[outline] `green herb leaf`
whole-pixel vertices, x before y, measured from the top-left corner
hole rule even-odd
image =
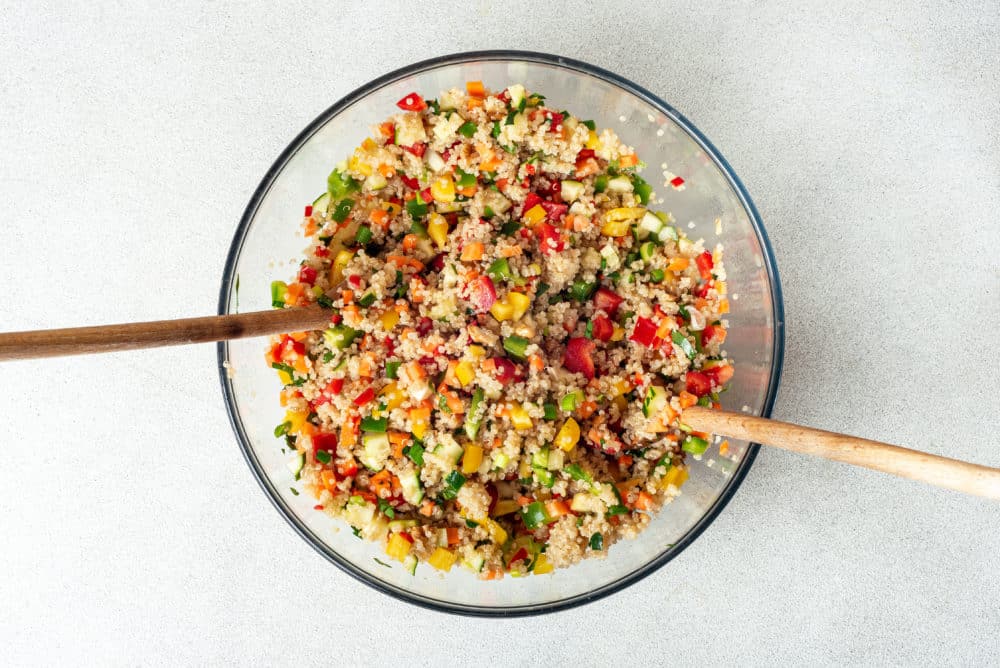
[[[281,437],[285,435],[291,427],[292,425],[290,421],[285,421],[277,426],[274,430],[274,437]]]
[[[604,547],[603,533],[597,532],[590,537],[589,544],[590,549],[596,551],[601,551]]]
[[[394,519],[395,515],[395,510],[387,501],[383,499],[378,499],[378,505],[379,509],[384,515],[390,519]]]
[[[316,460],[323,464],[329,464],[332,460],[332,456],[329,451],[321,450],[317,450],[315,453]]]
[[[423,466],[424,462],[423,456],[425,451],[422,442],[414,438],[414,442],[409,447],[407,455],[416,465]]]

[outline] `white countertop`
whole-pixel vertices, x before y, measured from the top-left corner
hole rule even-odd
[[[775,248],[786,300],[788,349],[774,416],[999,466],[1000,322],[1000,12],[996,3],[896,2],[888,15],[874,15],[872,2],[804,9],[795,1],[745,11],[715,0],[687,8],[635,1],[556,10],[537,2],[471,2],[403,10],[394,3],[324,3],[320,9],[186,2],[135,10],[98,6],[71,13],[52,2],[4,3],[0,21],[0,330],[212,314],[230,237],[253,188],[287,142],[334,99],[387,71],[446,52],[491,48],[533,49],[578,58],[617,72],[663,97],[696,124],[730,161],[758,205]],[[742,487],[718,520],[683,554],[648,579],[598,603],[539,619],[484,621],[428,612],[377,593],[340,572],[299,539],[265,499],[239,453],[221,401],[213,345],[3,365],[4,462],[0,470],[0,644],[13,664],[121,664],[447,665],[473,648],[506,665],[885,663],[974,665],[995,662],[1000,651],[1000,508],[994,503],[780,451],[762,451]]]

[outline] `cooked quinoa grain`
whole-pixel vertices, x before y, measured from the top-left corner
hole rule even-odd
[[[682,431],[679,412],[695,403],[713,405],[734,371],[722,350],[728,306],[721,250],[688,238],[667,213],[651,211],[652,187],[637,173],[643,164],[613,131],[545,106],[544,97],[517,84],[492,94],[477,81],[427,101],[414,92],[329,176],[327,191],[305,210],[304,231],[312,244],[293,282],[272,284],[272,304],[278,308],[319,304],[332,312],[328,330],[275,336],[266,355],[284,385],[280,399],[288,414],[274,432],[295,448],[289,466],[324,511],[349,523],[362,538],[383,542],[387,553],[413,571],[419,559],[445,572],[458,563],[489,579],[530,572],[541,574],[606,552],[617,540],[636,536],[660,507],[678,494],[687,476],[685,454],[700,455],[708,446],[707,435]]]

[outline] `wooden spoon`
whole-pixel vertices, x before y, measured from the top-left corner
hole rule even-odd
[[[331,311],[317,307],[309,307],[183,319],[61,329],[0,333],[0,361],[97,353],[235,339],[281,333],[322,329],[328,327]]]
[[[1000,470],[869,440],[728,411],[691,407],[684,411],[682,420],[694,430],[741,439],[868,468],[979,496],[1000,500]],[[322,329],[328,326],[331,312],[322,308],[308,307],[185,319],[63,329],[0,333],[0,361],[108,352],[242,338],[289,332]]]
[[[681,420],[696,431],[716,434],[749,441],[863,467],[990,499],[1000,500],[1000,469],[965,462],[871,440],[806,427],[731,411],[715,410],[696,406],[684,410]]]

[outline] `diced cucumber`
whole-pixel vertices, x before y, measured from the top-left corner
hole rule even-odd
[[[643,402],[642,410],[645,417],[653,417],[658,415],[664,411],[669,401],[669,396],[665,388],[659,386],[651,385],[648,389]]]
[[[515,109],[519,108],[522,102],[524,101],[526,92],[524,86],[520,84],[514,84],[507,88],[508,95],[510,96],[510,106]]]
[[[646,241],[640,245],[639,252],[643,261],[648,262],[652,259],[656,252],[657,246],[653,241]]]
[[[609,180],[607,184],[607,189],[612,192],[619,192],[621,193],[633,191],[633,185],[630,179],[624,176],[619,176]]]
[[[680,238],[675,227],[666,224],[658,233],[658,237],[660,241],[676,241]]]
[[[437,547],[447,548],[449,545],[447,530],[446,528],[441,528],[437,530],[436,543]]]
[[[495,470],[505,470],[510,462],[510,457],[505,453],[501,451],[497,451],[492,454],[492,468]]]
[[[475,441],[482,422],[482,406],[485,396],[484,389],[477,387],[473,392],[473,396],[465,419],[464,428],[467,437]]]
[[[605,262],[605,267],[607,271],[612,272],[618,270],[622,264],[619,256],[613,245],[609,244],[601,248],[600,253]]]
[[[403,497],[406,501],[412,505],[417,505],[424,499],[424,490],[422,486],[418,469],[412,469],[411,471],[405,472],[399,476],[399,479]]]
[[[545,487],[552,487],[554,483],[554,476],[552,472],[544,468],[533,467],[534,474],[539,483]]]
[[[416,527],[419,523],[414,519],[406,519],[404,520],[393,520],[388,523],[388,530],[393,533],[398,533],[405,530]]]
[[[563,180],[561,183],[561,197],[565,202],[570,203],[578,199],[584,193],[584,185],[582,182],[574,180]]]
[[[651,235],[658,238],[659,233],[664,226],[663,222],[658,216],[651,212],[647,211],[640,220],[638,226],[640,237],[644,238]]]
[[[464,451],[461,445],[457,443],[454,439],[449,436],[444,436],[432,452],[441,459],[450,464],[455,466],[462,457]]]
[[[376,172],[366,178],[366,183],[371,190],[379,190],[386,187],[387,183],[387,179],[381,174]]]
[[[418,562],[416,556],[411,553],[404,558],[403,565],[404,570],[410,574],[411,576],[415,574],[416,567]]]
[[[465,567],[474,572],[481,572],[485,564],[485,557],[478,552],[474,552],[462,562]]]
[[[327,214],[332,198],[329,192],[325,192],[314,201],[312,205],[314,213],[321,211]]]
[[[563,468],[565,460],[565,453],[561,448],[557,448],[549,451],[548,456],[547,469],[550,471],[557,471]]]
[[[288,461],[287,466],[293,475],[298,476],[304,466],[305,460],[305,455],[301,452],[296,452]]]
[[[532,455],[532,467],[547,468],[550,454],[548,446],[544,446],[538,451]]]
[[[426,155],[426,161],[428,165],[435,173],[440,172],[445,169],[445,162],[442,156],[437,151],[429,150]]]
[[[368,526],[372,521],[374,517],[376,509],[375,505],[367,503],[356,504],[352,503],[348,503],[343,510],[342,516],[344,520],[354,527],[363,528]]]
[[[373,471],[381,471],[391,452],[391,446],[388,437],[386,433],[366,433],[363,437],[363,453],[358,457],[365,466]]]
[[[590,493],[584,492],[576,493],[571,502],[571,510],[578,513],[581,512],[595,513],[599,514],[605,512],[605,504],[600,498]]]

